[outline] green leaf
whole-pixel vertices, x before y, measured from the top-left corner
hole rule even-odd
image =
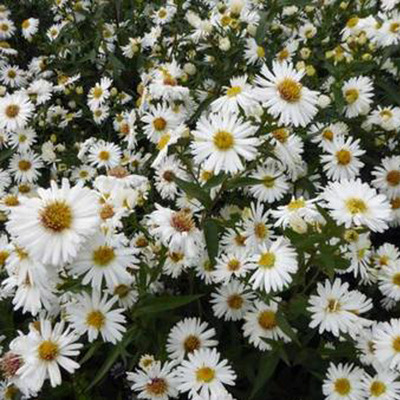
[[[174,177],[174,180],[180,189],[181,189],[190,197],[195,198],[201,202],[203,206],[207,208],[210,207],[212,202],[210,197],[207,192],[205,192],[203,188],[197,184],[192,182],[188,182],[183,180],[176,177]]]
[[[221,173],[221,174],[211,177],[203,186],[203,188],[208,189],[210,189],[221,184],[224,180],[226,177],[226,175]]]
[[[140,307],[135,311],[134,315],[135,317],[148,314],[154,313],[158,313],[169,310],[175,309],[188,304],[198,299],[204,295],[199,294],[197,295],[175,296],[167,296],[155,297],[148,300]]]
[[[272,353],[268,353],[262,357],[259,364],[258,373],[254,383],[252,391],[250,395],[249,400],[253,399],[257,393],[261,390],[272,376],[279,362],[280,357],[278,353],[274,352]]]
[[[265,12],[260,12],[260,21],[256,31],[255,38],[256,41],[258,45],[261,45],[264,39],[265,39],[267,22],[268,22],[267,13]]]
[[[218,238],[218,234],[219,228],[216,220],[212,219],[207,219],[204,223],[204,232],[207,250],[210,260],[213,264],[218,254],[219,243]]]
[[[8,148],[10,149],[6,149],[1,152],[0,153],[0,162],[2,162],[9,158],[15,151],[15,149],[13,148]]]
[[[291,338],[293,342],[294,342],[298,345],[301,346],[301,344],[298,338],[296,333],[289,323],[284,314],[278,311],[276,315],[276,317],[277,323],[279,327],[285,334]]]

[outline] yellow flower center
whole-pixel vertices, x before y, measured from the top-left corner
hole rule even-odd
[[[230,296],[229,296],[227,300],[227,303],[230,308],[237,310],[241,309],[241,308],[243,304],[243,298],[238,294],[234,294]]]
[[[279,53],[277,57],[279,61],[282,61],[288,58],[289,58],[290,54],[287,48],[283,48],[285,49],[282,49]]]
[[[17,196],[15,195],[10,195],[12,194],[5,196],[3,199],[3,201],[6,206],[12,207],[17,206],[20,204]]]
[[[42,225],[46,228],[58,233],[63,231],[71,227],[73,216],[71,207],[63,201],[54,201],[45,206],[40,212],[40,220]]]
[[[395,210],[400,209],[400,197],[396,197],[390,201],[392,209]]]
[[[239,86],[234,86],[227,89],[226,95],[229,97],[235,97],[242,92],[242,88]]]
[[[341,395],[344,396],[350,393],[351,389],[351,385],[349,380],[346,378],[340,378],[336,380],[334,384],[335,391]]]
[[[290,211],[298,210],[299,209],[305,207],[306,204],[304,199],[294,199],[296,200],[291,200],[291,202],[287,206]]]
[[[100,267],[104,267],[110,264],[115,258],[115,252],[113,248],[106,245],[102,245],[104,246],[100,246],[95,250],[93,252],[92,259],[95,264]]]
[[[98,310],[94,310],[87,314],[86,321],[87,325],[96,329],[99,330],[105,325],[105,317],[103,313]]]
[[[168,254],[169,258],[175,263],[177,263],[184,259],[184,254],[179,252],[172,252]]]
[[[165,148],[168,144],[171,138],[171,135],[167,133],[163,135],[162,135],[157,144],[157,149],[160,151]]]
[[[258,57],[261,58],[265,57],[265,50],[262,46],[258,46],[256,52]]]
[[[129,294],[130,290],[129,286],[128,286],[124,284],[119,284],[121,285],[117,285],[114,289],[114,295],[116,295],[120,298],[124,298]]]
[[[390,120],[388,119],[392,118],[393,114],[390,110],[386,109],[384,111],[383,109],[380,113],[381,118],[385,120]]]
[[[266,225],[262,223],[257,223],[256,225],[255,223],[254,230],[255,236],[260,239],[264,239],[268,234],[268,229]]]
[[[394,338],[392,344],[393,349],[397,352],[400,352],[400,336],[398,336]]]
[[[221,131],[217,131],[214,135],[213,141],[218,150],[223,151],[227,151],[231,149],[234,145],[235,142],[234,137],[231,133],[226,131],[220,130]]]
[[[185,340],[183,344],[184,349],[186,353],[191,353],[200,348],[200,345],[201,343],[198,337],[194,335],[189,335]]]
[[[167,122],[164,118],[160,117],[153,119],[153,125],[154,129],[158,131],[162,131],[166,128],[167,124]]]
[[[275,254],[271,252],[266,252],[261,255],[259,260],[258,263],[260,267],[267,269],[273,268],[275,264],[276,258]]]
[[[167,9],[161,8],[158,13],[159,18],[164,19],[168,14],[166,10]]]
[[[104,150],[103,150],[99,152],[98,157],[101,161],[108,161],[110,158],[110,153],[108,151]]]
[[[359,18],[358,17],[355,17],[351,18],[347,21],[346,26],[349,28],[353,28],[358,24],[359,20]]]
[[[387,173],[386,178],[387,181],[390,186],[395,186],[399,185],[400,181],[400,171],[398,170],[392,170]]]
[[[353,88],[345,91],[345,99],[348,104],[352,104],[356,102],[358,100],[359,96],[359,92],[357,89]]]
[[[5,250],[1,250],[3,251],[0,251],[0,267],[3,267],[5,265],[6,261],[9,256],[9,252]]]
[[[207,383],[209,383],[213,381],[215,377],[215,370],[209,367],[202,367],[196,370],[196,377],[197,381]]]
[[[7,74],[10,79],[14,79],[17,75],[16,71],[12,69],[10,70],[9,70]]]
[[[41,360],[46,361],[52,361],[57,358],[57,357],[59,353],[59,346],[55,343],[49,340],[45,340],[39,345],[38,350],[38,354]]]
[[[332,141],[334,136],[334,133],[329,129],[325,129],[322,134],[323,138],[329,141]]]
[[[93,91],[93,98],[97,99],[101,98],[101,97],[103,94],[103,89],[101,87],[97,86],[96,86]]]
[[[179,232],[190,232],[195,226],[191,213],[186,211],[187,210],[182,210],[174,213],[171,220],[171,224],[173,228]]]
[[[258,322],[261,327],[266,330],[270,330],[275,328],[277,325],[276,316],[275,312],[274,312],[270,310],[266,310],[266,311],[261,312],[259,316],[258,317]]]
[[[284,78],[277,86],[277,88],[282,99],[290,103],[294,103],[299,101],[301,98],[302,85],[296,81],[290,78]]]
[[[164,379],[160,378],[153,378],[150,383],[146,383],[146,390],[150,395],[155,396],[163,396],[166,392],[168,388],[167,382]]]
[[[289,136],[289,133],[287,129],[283,128],[272,131],[272,134],[275,139],[281,143],[285,143],[287,140]]]
[[[0,30],[4,32],[7,32],[9,29],[9,25],[5,23],[1,23],[0,26]]]
[[[379,381],[373,381],[370,387],[370,392],[372,396],[378,397],[385,393],[386,391],[386,386],[383,382]]]
[[[343,165],[347,165],[351,162],[352,156],[350,152],[350,151],[343,149],[336,152],[336,157],[338,164]]]
[[[263,185],[268,188],[270,188],[274,187],[275,181],[275,177],[268,175],[263,178]]]
[[[390,32],[395,33],[399,33],[400,29],[400,23],[396,22],[392,23],[391,22],[390,28]]]
[[[227,267],[229,271],[235,271],[239,270],[241,265],[239,261],[236,259],[232,259],[228,262]]]
[[[9,105],[8,105],[5,110],[5,113],[7,117],[13,119],[11,118],[15,118],[18,116],[20,109],[21,108],[17,105],[13,104]]]
[[[24,172],[28,171],[31,167],[32,165],[30,161],[28,160],[21,160],[18,162],[18,166],[19,170]]]
[[[326,308],[326,311],[330,313],[335,313],[341,310],[340,302],[336,299],[329,299],[328,304]]]
[[[398,273],[394,275],[392,279],[393,284],[398,285],[396,286],[400,286],[400,273]]]
[[[21,26],[22,26],[23,29],[28,29],[30,26],[30,21],[27,19],[23,21]]]
[[[349,198],[346,202],[346,206],[349,212],[353,215],[361,213],[365,213],[368,209],[367,205],[366,204],[362,199],[358,198]]]

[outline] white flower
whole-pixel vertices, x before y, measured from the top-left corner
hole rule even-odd
[[[254,137],[256,128],[237,115],[228,113],[229,114],[212,114],[208,117],[202,116],[197,123],[195,132],[193,131],[194,140],[191,145],[192,152],[196,163],[202,164],[204,169],[213,171],[216,175],[221,171],[229,173],[235,173],[244,169],[242,158],[248,161],[253,160],[257,154],[256,146],[260,143],[258,139]]]
[[[375,187],[387,194],[390,199],[400,196],[400,156],[393,156],[391,157],[385,157],[381,162],[382,166],[376,167],[372,173],[376,178],[371,182]]]
[[[326,400],[353,400],[364,399],[363,390],[362,379],[364,376],[364,371],[358,367],[357,367],[352,364],[339,364],[337,365],[330,363],[322,388]]]
[[[12,209],[6,229],[15,237],[21,245],[27,249],[34,259],[44,263],[59,265],[67,262],[76,256],[80,247],[99,225],[98,206],[96,195],[90,190],[79,185],[71,187],[65,178],[60,188],[53,180],[49,189],[38,189],[38,198],[21,198],[21,205]]]
[[[87,333],[89,342],[95,340],[100,334],[104,342],[110,342],[114,344],[121,340],[126,329],[124,325],[125,321],[125,317],[123,314],[124,309],[112,309],[113,305],[118,301],[117,297],[113,297],[108,300],[107,295],[101,298],[101,293],[97,291],[93,291],[91,297],[84,291],[76,297],[76,301],[71,302],[67,307],[67,318],[76,332],[81,335]]]
[[[90,146],[88,158],[89,163],[93,166],[97,168],[105,167],[106,168],[112,168],[118,166],[120,162],[122,153],[120,147],[113,143],[101,140],[96,143]]]
[[[215,282],[222,282],[227,283],[231,279],[235,277],[238,278],[243,277],[247,274],[250,269],[250,260],[247,251],[243,251],[232,249],[226,249],[225,253],[222,253],[220,257],[216,260],[216,264],[212,273],[213,278]]]
[[[344,224],[347,229],[353,226],[365,226],[373,231],[380,232],[384,231],[388,226],[390,219],[390,206],[386,196],[379,194],[367,184],[358,179],[353,181],[344,180],[340,182],[334,182],[325,188],[322,197],[326,202],[326,207],[330,210],[330,214],[338,224]]]
[[[350,291],[348,282],[343,283],[338,278],[332,283],[326,280],[324,284],[317,283],[317,295],[310,296],[308,310],[312,315],[312,320],[310,324],[311,329],[319,326],[319,334],[326,331],[330,332],[337,337],[341,334],[348,334],[353,337],[365,326],[369,326],[371,322],[359,316],[361,314],[366,312],[372,308],[372,301],[361,293],[355,290]]]
[[[379,324],[374,332],[373,342],[375,350],[375,356],[380,363],[392,369],[400,370],[400,319],[391,319],[390,322],[384,322]]]
[[[26,40],[31,40],[34,35],[38,32],[39,26],[39,19],[33,18],[28,18],[23,21],[21,25],[22,29],[22,34]]]
[[[23,128],[31,117],[34,110],[34,108],[27,95],[20,93],[15,93],[11,95],[9,94],[0,99],[0,128],[4,128],[8,130],[15,130],[19,128]]]
[[[50,320],[41,319],[40,324],[40,330],[32,329],[28,336],[27,354],[23,357],[25,362],[18,372],[22,379],[33,381],[35,386],[39,391],[46,379],[50,379],[51,386],[54,387],[61,384],[62,380],[60,370],[60,366],[70,373],[74,373],[75,370],[79,368],[79,364],[69,357],[79,355],[79,349],[84,345],[76,343],[78,336],[74,333],[72,333],[70,328],[64,329],[64,322],[57,323],[52,329]]]
[[[214,328],[209,328],[207,322],[201,322],[201,320],[197,318],[185,318],[185,319],[177,323],[171,330],[168,336],[166,349],[167,348],[170,358],[180,361],[192,353],[196,350],[204,349],[210,347],[216,346],[219,343],[213,338],[216,333]]]
[[[360,76],[355,78],[351,78],[345,82],[342,88],[342,92],[344,97],[347,104],[344,109],[347,118],[352,118],[357,116],[361,114],[366,114],[369,110],[372,102],[373,92],[373,83],[371,79],[363,76]]]
[[[365,394],[369,399],[374,400],[397,400],[400,396],[400,382],[398,382],[398,373],[391,371],[388,369],[381,369],[373,376],[367,375],[369,374],[364,374],[363,381],[363,387]]]
[[[102,77],[100,83],[96,83],[96,85],[90,89],[88,96],[88,106],[93,110],[104,104],[105,101],[109,98],[110,94],[109,90],[112,84],[112,80],[110,78]]]
[[[127,372],[127,378],[132,384],[131,389],[136,392],[139,392],[139,398],[154,400],[167,400],[170,398],[176,398],[178,394],[177,386],[178,382],[173,369],[175,366],[175,362],[169,362],[162,364],[158,361],[153,361],[147,369],[139,369],[134,372]]]
[[[400,260],[395,262],[391,262],[387,265],[382,267],[378,274],[379,284],[379,288],[384,295],[396,301],[400,301]]]
[[[235,384],[236,375],[228,364],[227,360],[221,360],[220,355],[216,349],[199,349],[188,355],[189,360],[183,360],[181,365],[177,369],[178,388],[181,393],[187,393],[191,397],[196,394],[205,400],[215,399],[219,394],[225,394],[226,391],[225,386],[231,386]]]
[[[276,241],[271,242],[271,245],[260,245],[257,253],[253,258],[253,263],[252,267],[254,271],[250,278],[249,283],[253,285],[253,290],[257,289],[261,289],[268,293],[282,290],[290,284],[293,278],[292,274],[296,273],[298,269],[297,255],[295,249],[291,246],[289,241],[283,237],[279,237]]]
[[[312,121],[318,110],[316,106],[318,102],[318,92],[309,89],[303,86],[300,82],[305,73],[296,71],[292,64],[285,61],[281,63],[274,61],[272,67],[272,73],[264,64],[261,70],[261,76],[256,77],[255,83],[259,86],[255,91],[258,100],[263,102],[272,116],[279,119],[279,124],[286,125],[305,126]]]

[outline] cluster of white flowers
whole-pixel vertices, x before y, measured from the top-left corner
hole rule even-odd
[[[51,388],[71,383],[65,398],[98,399],[86,396],[120,360],[124,368],[118,397],[154,400],[261,400],[277,398],[344,400],[395,400],[400,398],[400,144],[400,0],[309,1],[213,0],[121,1],[93,0],[23,0],[0,5],[0,315],[5,334],[0,352],[0,399],[31,398],[42,394],[49,399],[58,398]],[[280,371],[290,377],[296,398],[282,387]],[[295,377],[300,365],[304,387],[298,388]],[[308,394],[308,383],[318,384],[318,394]],[[97,380],[93,372],[102,363]]]

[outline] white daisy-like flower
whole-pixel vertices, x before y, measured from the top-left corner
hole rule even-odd
[[[249,64],[252,65],[260,63],[264,61],[266,52],[264,48],[258,44],[254,38],[247,38],[246,41],[245,48],[244,57]]]
[[[28,40],[31,40],[34,35],[38,32],[39,26],[39,19],[30,17],[32,18],[25,19],[21,24],[22,32],[23,37]]]
[[[229,250],[228,249],[217,259],[213,272],[212,270],[212,275],[215,282],[222,282],[227,283],[230,279],[235,278],[240,278],[245,276],[249,272],[251,264],[247,250],[242,250],[242,251],[233,249]]]
[[[381,162],[381,166],[376,167],[372,173],[376,178],[371,182],[375,187],[387,194],[390,199],[400,196],[400,156],[393,156],[391,157],[385,157]]]
[[[110,342],[114,344],[121,340],[126,329],[124,325],[125,321],[125,317],[123,314],[124,308],[112,309],[113,305],[118,301],[117,297],[113,297],[108,300],[107,295],[102,297],[100,292],[93,290],[91,297],[88,293],[84,292],[76,296],[76,300],[67,305],[67,318],[76,332],[81,335],[87,333],[89,342],[93,342],[100,334],[104,342]]]
[[[372,308],[372,301],[361,293],[355,290],[350,291],[348,282],[343,283],[338,277],[332,284],[328,279],[323,284],[317,283],[317,295],[310,296],[308,310],[312,315],[312,321],[309,323],[311,328],[319,327],[319,334],[326,331],[330,332],[337,337],[341,334],[348,334],[353,337],[362,330],[362,328],[371,324],[371,322],[359,316],[359,315],[368,311]]]
[[[4,128],[11,131],[16,129],[25,127],[32,115],[34,110],[34,105],[30,102],[29,97],[22,93],[15,93],[13,94],[7,94],[2,98],[0,98],[0,128]]]
[[[134,372],[127,372],[127,380],[132,384],[131,389],[136,392],[139,392],[138,397],[143,399],[154,400],[167,400],[170,398],[176,398],[178,394],[177,386],[178,382],[174,372],[175,362],[167,362],[163,364],[159,361],[153,361],[146,369],[139,369]]]
[[[21,205],[12,208],[7,225],[7,229],[18,241],[24,247],[29,251],[33,258],[41,262],[56,265],[66,263],[76,256],[80,247],[86,240],[99,226],[99,209],[96,194],[92,191],[79,185],[71,187],[65,178],[60,188],[53,180],[49,189],[38,188],[38,197],[20,199]]]
[[[384,295],[396,301],[400,301],[400,260],[395,262],[391,262],[383,268],[378,272],[379,288]]]
[[[400,382],[398,382],[398,373],[391,371],[388,369],[380,369],[373,377],[368,374],[364,374],[362,383],[363,385],[364,392],[367,398],[372,400],[397,400],[400,396]]]
[[[214,328],[209,328],[208,323],[202,321],[198,318],[185,318],[177,323],[171,330],[168,336],[166,348],[170,358],[180,361],[196,350],[198,350],[216,346],[219,343],[214,339],[216,332]]]
[[[352,400],[363,399],[364,397],[362,380],[364,376],[364,372],[361,368],[357,367],[352,364],[340,364],[336,365],[330,362],[322,388],[326,400]]]
[[[296,70],[292,64],[285,61],[281,63],[274,61],[272,67],[272,73],[264,64],[261,70],[261,76],[256,76],[255,83],[259,86],[255,90],[256,98],[265,105],[272,116],[279,119],[279,124],[286,125],[305,126],[312,121],[318,110],[316,106],[318,102],[318,92],[309,89],[303,86],[300,82],[304,75],[304,71],[300,72]]]
[[[91,165],[97,168],[105,167],[106,168],[113,168],[119,165],[121,158],[122,154],[121,150],[119,146],[113,143],[101,140],[96,143],[92,144],[89,149],[88,160]]]
[[[79,252],[70,268],[72,274],[83,275],[82,284],[86,285],[90,283],[93,289],[100,290],[104,280],[109,288],[110,288],[122,281],[126,281],[130,279],[130,274],[127,270],[128,267],[133,268],[137,260],[134,255],[136,250],[127,246],[127,239],[121,234],[115,234],[111,236],[106,236],[102,233],[98,233],[87,241],[85,245]]]
[[[343,96],[347,104],[344,109],[346,118],[353,118],[357,116],[366,114],[369,110],[372,102],[373,92],[373,83],[371,79],[363,76],[358,76],[360,77],[351,78],[345,82],[342,88]]]
[[[378,324],[374,333],[373,342],[375,350],[375,355],[378,361],[383,365],[387,366],[391,369],[400,370],[400,319],[391,318],[390,322],[385,322]]]
[[[188,355],[188,360],[183,360],[181,365],[177,369],[178,390],[182,393],[188,393],[189,396],[198,395],[205,400],[214,400],[221,394],[225,394],[226,390],[225,386],[230,386],[234,385],[236,379],[236,375],[228,364],[227,360],[222,360],[216,349],[199,349]]]
[[[256,299],[252,307],[244,316],[245,323],[243,324],[244,336],[248,338],[249,342],[262,351],[272,349],[269,343],[262,339],[277,340],[286,342],[290,342],[291,340],[281,329],[278,325],[277,316],[279,298],[265,303]]]
[[[326,145],[325,150],[327,154],[321,156],[321,161],[323,164],[323,170],[325,171],[328,178],[336,181],[345,179],[350,180],[356,178],[359,174],[360,169],[364,166],[364,163],[359,160],[359,157],[366,153],[365,151],[360,149],[359,144],[360,140],[353,140],[352,137],[345,138],[344,136],[338,136],[329,144]]]
[[[387,266],[391,263],[395,263],[400,261],[400,251],[395,245],[388,243],[384,243],[378,248],[372,258],[374,263],[378,269],[383,268]]]
[[[367,125],[378,125],[383,129],[387,131],[391,131],[396,129],[396,127],[400,125],[400,108],[391,106],[387,107],[378,106],[376,110],[372,111],[367,120]]]
[[[290,284],[293,279],[293,274],[297,272],[298,268],[297,254],[295,250],[287,239],[283,237],[280,237],[276,240],[271,242],[270,246],[264,245],[260,245],[258,251],[254,257],[252,267],[254,271],[251,276],[249,282],[253,286],[253,290],[261,289],[268,293],[282,290]]]
[[[334,182],[327,186],[322,194],[322,198],[326,203],[326,207],[330,210],[330,214],[338,224],[344,224],[347,229],[353,226],[366,226],[373,231],[380,232],[384,231],[387,227],[391,217],[390,205],[385,195],[377,194],[375,189],[358,179],[356,180],[344,180],[340,182]]]
[[[93,110],[104,104],[105,101],[109,98],[110,94],[110,88],[113,83],[111,79],[107,77],[102,77],[100,83],[95,83],[95,86],[90,89],[88,96],[88,106]]]
[[[348,127],[345,123],[341,122],[332,123],[327,125],[320,123],[313,124],[310,128],[309,134],[312,142],[317,143],[321,148],[326,149],[332,142],[336,137],[346,135],[348,134]]]
[[[24,363],[18,372],[22,379],[31,380],[39,391],[45,380],[49,379],[52,387],[60,385],[62,381],[60,369],[60,366],[71,374],[81,366],[78,363],[70,358],[79,355],[79,350],[83,345],[76,342],[78,338],[76,334],[72,332],[70,327],[64,330],[64,322],[57,323],[52,329],[50,320],[40,319],[40,330],[32,329],[28,336],[28,340],[27,353],[24,357]]]
[[[9,143],[11,147],[18,147],[19,152],[25,152],[29,150],[32,145],[36,142],[37,135],[34,129],[30,127],[19,129],[14,132],[10,133]]]
[[[246,112],[259,103],[254,99],[252,86],[247,82],[248,78],[245,74],[243,76],[231,78],[229,87],[224,87],[225,92],[224,96],[220,97],[212,102],[211,107],[213,112],[230,113],[238,113],[241,109]]]
[[[255,137],[256,128],[237,115],[228,113],[229,114],[212,114],[209,116],[202,116],[197,123],[196,128],[193,132],[194,140],[191,145],[191,147],[195,162],[202,165],[204,169],[211,170],[216,174],[222,171],[232,174],[244,169],[242,158],[248,161],[253,160],[257,154],[256,146],[259,144],[259,140]]]
[[[254,298],[254,294],[248,291],[245,285],[236,280],[231,280],[230,282],[219,287],[216,292],[211,294],[211,302],[214,313],[218,318],[222,318],[226,321],[234,321],[241,320],[246,312],[251,308]]]
[[[22,182],[27,183],[32,183],[37,181],[40,176],[39,169],[43,168],[43,163],[39,155],[35,154],[32,150],[28,150],[21,153],[15,153],[11,159],[9,169],[10,173],[14,176],[14,178],[18,183]]]

